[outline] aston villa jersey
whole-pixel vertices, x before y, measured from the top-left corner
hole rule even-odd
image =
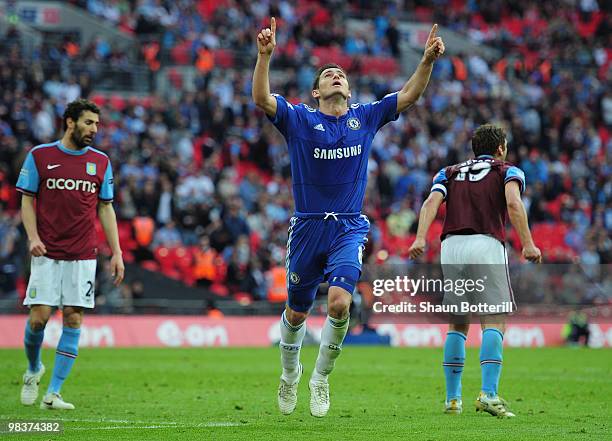
[[[443,228],[442,239],[451,234],[487,234],[504,243],[507,218],[507,213],[505,193],[505,184],[511,181],[518,181],[522,193],[525,187],[525,177],[523,171],[507,162],[494,159],[487,155],[482,155],[477,158],[444,168],[437,173],[433,180],[432,191],[437,191],[443,194],[446,201],[446,216]]]
[[[110,161],[106,154],[89,146],[79,151],[69,150],[58,141],[53,143],[37,146],[28,153],[21,170],[17,184],[17,189],[24,194],[36,197],[37,232],[47,249],[47,257],[59,260],[83,260],[97,258],[97,241],[95,227],[98,200],[109,202],[113,200],[113,177]]]

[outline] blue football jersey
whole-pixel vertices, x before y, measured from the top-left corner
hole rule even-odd
[[[277,111],[275,117],[270,119],[283,135],[288,145],[293,183],[293,191],[296,211],[303,213],[356,213],[361,211],[366,189],[368,159],[373,139],[379,129],[387,123],[398,119],[397,106],[397,92],[385,96],[382,100],[367,104],[352,104],[345,115],[338,117],[327,115],[305,104],[292,105],[281,96],[275,95],[277,102]]]

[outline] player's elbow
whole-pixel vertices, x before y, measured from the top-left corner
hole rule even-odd
[[[253,102],[260,108],[264,109],[267,103],[269,96],[264,93],[258,92],[254,87],[252,93]]]
[[[511,200],[507,200],[507,208],[509,212],[520,212],[523,207],[523,202],[519,199],[509,199]]]

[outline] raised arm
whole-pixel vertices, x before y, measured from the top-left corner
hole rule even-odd
[[[505,194],[508,213],[510,220],[513,226],[517,231],[519,235],[522,247],[522,254],[524,258],[532,262],[540,263],[542,259],[541,252],[534,244],[529,228],[527,214],[520,195],[520,190],[519,183],[514,180],[508,182],[505,186]]]
[[[276,44],[275,34],[276,32],[276,25],[275,18],[272,17],[270,27],[261,30],[257,37],[258,55],[253,77],[252,92],[252,96],[255,104],[263,110],[268,116],[273,117],[276,115],[277,105],[276,99],[270,94],[269,73],[269,66],[271,57]]]
[[[444,53],[445,49],[444,44],[441,37],[436,36],[438,24],[434,24],[427,39],[424,55],[415,72],[414,73],[399,92],[397,98],[397,113],[404,111],[418,100],[426,88],[433,68],[433,63]]]
[[[443,194],[438,191],[432,191],[423,204],[420,211],[416,238],[409,250],[409,257],[415,259],[424,253],[427,233],[437,214],[438,210],[444,199]]]

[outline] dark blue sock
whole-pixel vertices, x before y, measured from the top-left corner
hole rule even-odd
[[[488,328],[483,331],[481,348],[480,353],[480,359],[482,374],[482,391],[492,396],[497,395],[502,364],[503,335],[498,329],[492,328]]]
[[[456,331],[448,331],[444,347],[444,358],[443,365],[446,381],[447,401],[454,399],[461,399],[461,378],[464,366],[465,358],[465,349],[466,337],[463,333]]]
[[[61,388],[71,369],[78,354],[78,345],[80,333],[80,329],[64,327],[57,348],[53,373],[47,393],[59,393]]]
[[[25,350],[28,361],[28,368],[30,372],[36,372],[40,369],[41,363],[40,357],[42,344],[44,337],[44,328],[37,331],[32,330],[30,326],[29,319],[26,323],[24,341]]]

